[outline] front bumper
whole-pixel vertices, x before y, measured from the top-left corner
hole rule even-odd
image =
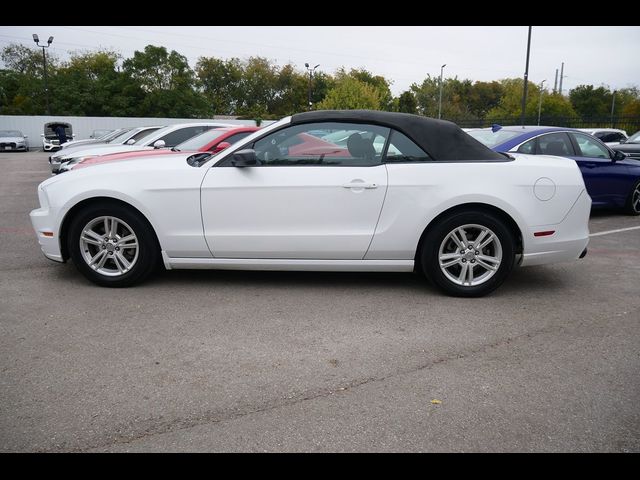
[[[0,145],[0,151],[25,151],[28,149],[27,148],[26,144],[12,144],[10,145]]]
[[[43,142],[43,149],[46,151],[51,151],[58,150],[61,148],[59,144],[55,143]]]
[[[58,262],[65,262],[61,252],[59,240],[59,232],[53,227],[54,223],[50,210],[43,207],[30,211],[30,219],[37,236],[43,254],[49,259]],[[46,235],[53,234],[50,236]]]
[[[540,265],[573,260],[585,257],[589,238],[588,224],[592,200],[584,189],[562,222],[552,225],[545,225],[529,227],[528,232],[522,232],[526,237],[524,241],[524,251],[521,262],[522,266]],[[553,231],[552,235],[540,237],[535,237],[534,232]]]

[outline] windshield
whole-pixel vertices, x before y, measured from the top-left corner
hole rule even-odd
[[[626,143],[640,143],[640,131],[638,131],[628,139]]]
[[[22,132],[18,131],[15,131],[7,130],[5,131],[0,131],[0,137],[23,137]]]
[[[495,133],[490,129],[481,129],[477,130],[467,131],[468,134],[488,147],[492,148],[516,137],[522,135],[522,132],[503,130],[499,130]]]
[[[175,150],[180,151],[198,151],[210,143],[216,140],[221,137],[228,132],[228,130],[222,129],[212,129],[202,133],[179,144],[175,148]]]
[[[122,143],[128,139],[133,128],[131,128],[125,130],[121,132],[116,136],[107,142],[109,143],[113,143],[115,144]]]

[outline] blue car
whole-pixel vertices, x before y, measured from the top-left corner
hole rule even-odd
[[[592,197],[593,207],[608,207],[619,208],[632,215],[640,215],[640,160],[627,157],[624,153],[612,150],[598,139],[578,130],[556,127],[522,126],[502,127],[495,125],[491,128],[470,130],[467,133],[495,151],[504,152],[516,152],[528,154],[539,154],[569,157],[576,161],[582,173],[588,193]]]

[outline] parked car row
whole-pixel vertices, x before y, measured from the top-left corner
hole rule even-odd
[[[82,161],[92,157],[128,152],[134,152],[143,150],[166,149],[173,148],[185,141],[208,130],[224,127],[229,127],[230,124],[210,122],[195,122],[165,126],[158,126],[138,127],[126,131],[106,142],[91,144],[74,145],[62,149],[49,157],[53,174],[69,170]]]

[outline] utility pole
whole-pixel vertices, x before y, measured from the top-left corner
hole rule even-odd
[[[614,90],[612,96],[611,116],[611,128],[614,128],[614,118],[615,104],[616,90]]]
[[[528,74],[529,68],[530,50],[531,38],[532,26],[528,26],[528,39],[527,44],[526,63],[524,77],[524,84],[522,102],[521,123],[524,127],[525,120],[526,106],[526,102],[528,86]]]
[[[441,67],[441,72],[439,82],[439,94],[438,115],[438,119],[441,119],[442,103],[443,83],[443,69],[447,66],[444,63]]]
[[[538,127],[540,125],[541,111],[542,97],[544,92],[543,89],[543,85],[545,81],[546,83],[546,79],[541,81],[540,86],[539,102],[538,109],[538,116],[537,123]]]
[[[563,75],[564,67],[564,62],[562,62],[561,67],[560,77],[559,90],[560,95],[562,95],[563,91],[563,83],[564,73]]]
[[[305,67],[307,68],[309,74],[308,87],[308,110],[310,111],[312,108],[312,99],[311,101],[312,95],[312,78],[315,70],[320,66],[319,64],[312,68],[310,67],[309,63],[305,63]]]
[[[558,83],[558,70],[556,67],[555,74],[555,79],[554,83],[553,92],[554,94],[557,93]]]
[[[39,45],[39,38],[37,34],[32,35],[34,41],[38,47],[42,48],[43,60],[43,75],[44,79],[45,95],[47,115],[50,115],[49,93],[48,86],[47,70],[45,49],[50,47],[50,46],[53,41],[54,37],[50,36],[47,41],[47,45]]]

